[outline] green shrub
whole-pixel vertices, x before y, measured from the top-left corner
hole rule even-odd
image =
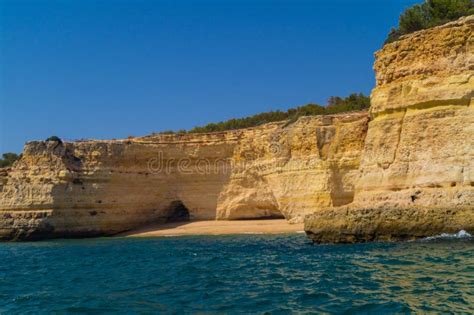
[[[55,142],[62,143],[62,141],[59,137],[55,136],[52,136],[48,138],[44,141],[51,141]]]
[[[175,131],[171,130],[164,130],[166,131],[162,131],[157,134],[175,134]]]
[[[385,44],[398,40],[400,36],[424,29],[444,24],[462,17],[474,14],[474,0],[426,0],[424,3],[415,5],[407,9],[400,15],[398,28],[392,28],[385,42]]]
[[[0,166],[1,168],[8,167],[12,166],[14,162],[18,160],[21,156],[20,156],[15,153],[5,153],[2,155],[2,159],[0,159]]]
[[[289,120],[289,123],[296,121],[299,117],[303,116],[322,115],[333,114],[350,111],[366,109],[370,107],[370,98],[360,93],[354,93],[345,98],[337,97],[329,98],[327,106],[323,106],[316,104],[309,104],[284,111],[275,111],[265,112],[244,118],[232,119],[217,123],[211,123],[207,125],[195,127],[188,131],[190,133],[201,133],[222,131],[253,127],[266,123],[278,121]]]

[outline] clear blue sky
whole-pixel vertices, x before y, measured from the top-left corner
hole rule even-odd
[[[330,95],[344,96],[352,92],[369,93],[374,84],[373,53],[380,48],[391,27],[396,25],[400,13],[418,0],[385,0],[243,1],[104,1],[0,1],[0,152],[21,152],[25,141],[43,139],[53,134],[66,139],[91,138],[105,139],[144,135],[156,131],[191,127],[270,110],[284,109],[312,102],[324,104]]]

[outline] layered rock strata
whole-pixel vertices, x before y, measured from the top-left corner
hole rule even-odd
[[[370,113],[360,112],[328,116],[304,117],[295,122],[271,123],[254,128],[210,134],[160,135],[114,141],[31,142],[26,145],[21,159],[10,169],[0,170],[0,239],[33,239],[108,235],[152,224],[174,220],[228,220],[283,217],[293,222],[299,222],[305,217],[305,231],[314,242],[346,242],[409,239],[464,229],[474,234],[474,41],[472,35],[474,15],[442,26],[408,35],[376,52],[375,66],[377,85],[373,91]]]
[[[373,240],[417,238],[445,232],[455,232],[463,229],[474,233],[474,40],[472,35],[474,26],[474,15],[442,26],[414,33],[384,47],[376,53],[375,69],[377,82],[371,96],[370,122],[361,159],[360,174],[355,187],[354,202],[350,206],[318,212],[307,219],[305,228],[310,238],[317,242],[347,242]]]
[[[354,182],[360,162],[360,153],[366,133],[368,118],[367,111],[339,115],[315,117],[304,117],[293,123],[288,122],[272,123],[249,129],[207,134],[160,135],[114,141],[42,142],[31,142],[26,145],[21,159],[1,178],[0,209],[0,239],[37,239],[57,237],[75,237],[109,235],[147,225],[188,217],[192,220],[218,220],[282,217],[292,221],[301,221],[304,215],[310,213],[316,208],[346,204],[352,201]]]

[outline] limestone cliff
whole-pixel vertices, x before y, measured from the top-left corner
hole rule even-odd
[[[347,207],[319,212],[307,219],[305,228],[309,236],[316,242],[346,242],[382,239],[402,239],[420,237],[446,232],[453,232],[464,229],[474,233],[474,40],[472,34],[474,26],[474,15],[436,28],[421,31],[405,36],[399,41],[387,45],[376,54],[375,68],[377,83],[371,95],[370,121],[361,160],[360,174],[355,187],[354,203]]]
[[[305,215],[311,213],[320,208],[347,204],[353,200],[353,187],[360,161],[360,153],[366,133],[368,118],[365,112],[330,116],[304,117],[289,127],[277,128],[272,132],[243,138],[234,152],[233,160],[236,166],[218,199],[217,218],[234,219],[271,216],[281,214],[287,219],[293,221],[301,221]]]
[[[31,142],[26,145],[21,159],[9,170],[0,170],[0,239],[32,239],[108,235],[143,226],[173,220],[226,220],[273,217],[284,217],[293,222],[300,222],[305,216],[305,231],[316,242],[350,242],[376,240],[408,239],[464,229],[474,234],[474,41],[472,35],[474,15],[442,26],[408,35],[376,52],[375,67],[377,84],[372,93],[371,113],[357,112],[328,116],[301,117],[297,122],[272,123],[253,128],[210,134],[158,135],[113,141]]]
[[[201,134],[161,135],[115,141],[31,142],[26,145],[22,157],[2,179],[0,199],[0,239],[32,239],[108,235],[139,227],[182,217],[184,210],[194,220],[281,217],[300,222],[304,216],[317,208],[350,203],[353,198],[353,189],[367,127],[368,116],[365,111],[339,115],[318,117],[304,117],[293,123],[287,122],[266,124],[259,127],[219,133]]]

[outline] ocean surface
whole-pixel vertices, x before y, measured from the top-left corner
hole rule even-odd
[[[259,235],[151,238],[144,239],[106,238],[82,240],[60,240],[29,243],[0,243],[0,313],[45,313],[108,313],[112,314],[169,313],[181,314],[196,313],[257,313],[261,314],[318,313],[378,314],[383,313],[474,313],[474,239],[467,237],[446,237],[403,243],[379,243],[348,245],[312,245],[303,233],[287,235]]]

